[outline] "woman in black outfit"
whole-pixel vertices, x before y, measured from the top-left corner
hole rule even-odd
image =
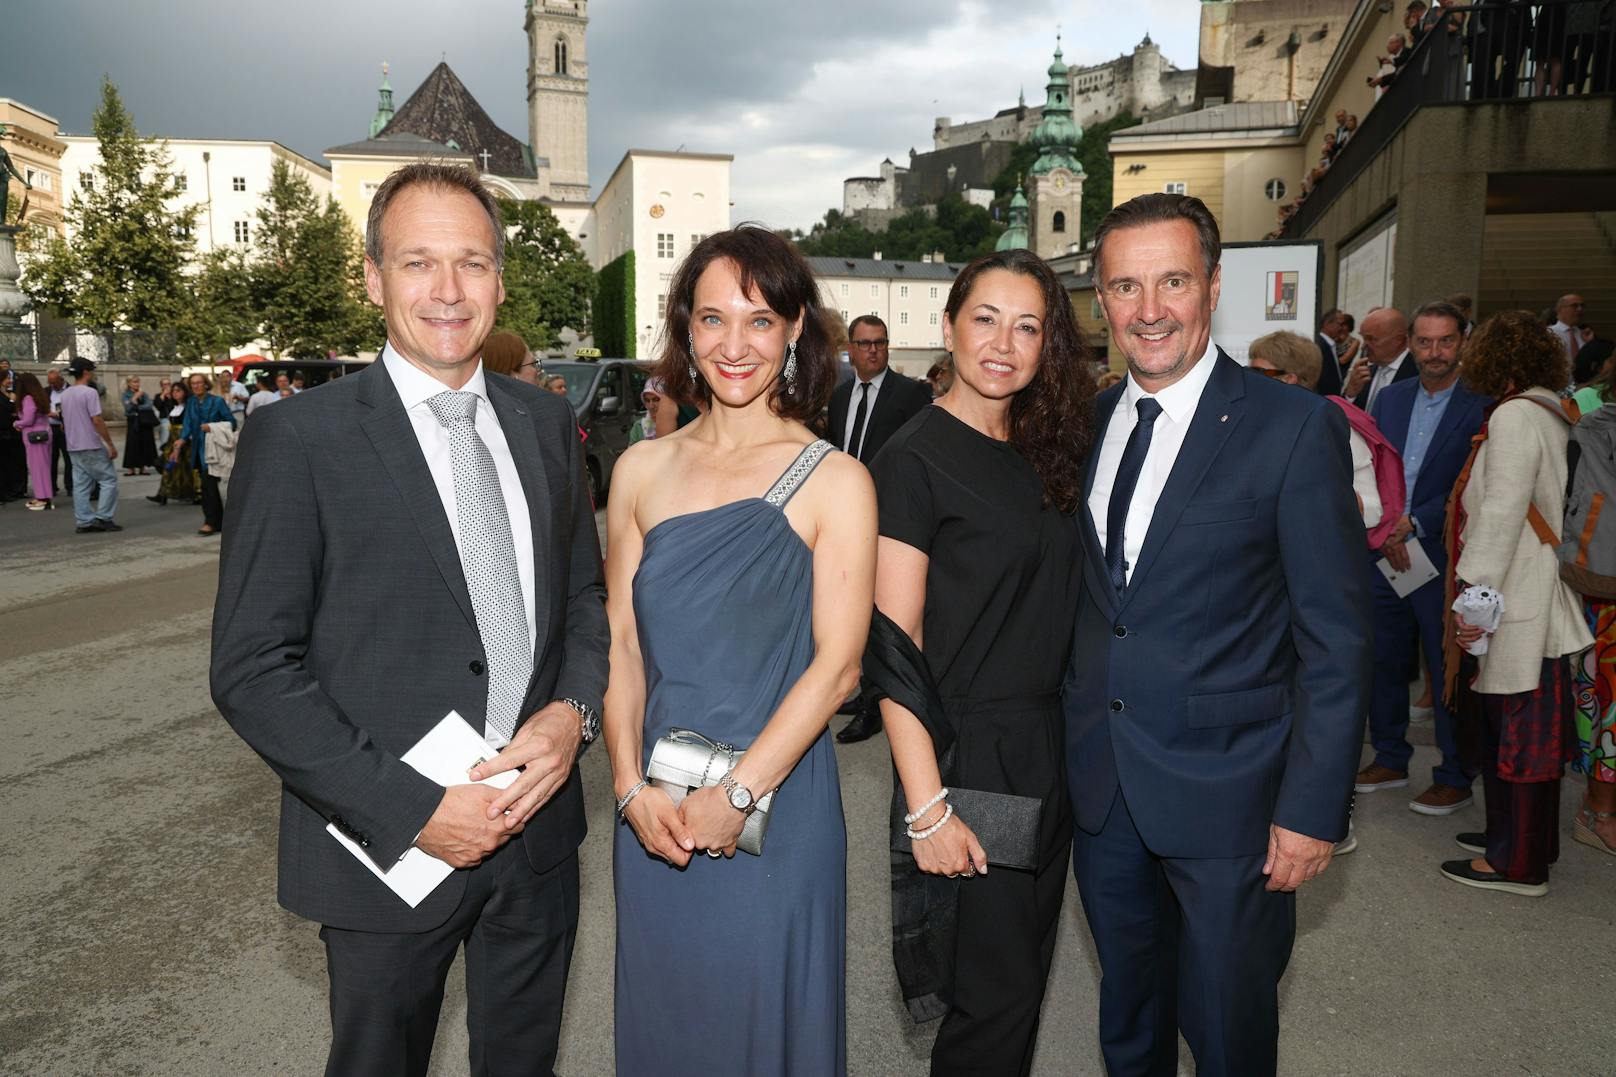
[[[896,815],[916,815],[908,829],[912,859],[893,854],[895,910],[901,922],[905,887],[917,883],[957,908],[957,930],[909,950],[921,953],[920,984],[905,951],[909,925],[895,924],[895,953],[906,999],[917,1019],[944,1014],[933,1052],[931,1073],[1026,1074],[1030,1068],[1069,861],[1072,825],[1064,778],[1063,723],[1058,694],[1069,651],[1081,578],[1081,546],[1075,514],[1093,425],[1091,362],[1065,292],[1048,266],[1027,250],[992,253],[973,262],[957,277],[945,306],[944,344],[954,355],[955,380],[949,391],[895,434],[872,464],[879,502],[877,609],[917,644],[944,713],[921,718],[889,697],[881,706],[898,776]],[[964,815],[938,792],[947,785],[1041,799],[1034,869],[998,867]],[[954,742],[940,765],[936,748],[939,725]]]

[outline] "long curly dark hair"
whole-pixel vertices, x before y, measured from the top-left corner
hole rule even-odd
[[[1467,389],[1485,396],[1496,398],[1533,387],[1544,387],[1558,391],[1566,386],[1570,375],[1570,366],[1562,345],[1536,315],[1524,310],[1502,311],[1479,324],[1461,350],[1462,378]]]
[[[952,325],[964,308],[977,279],[987,271],[1004,270],[1036,280],[1044,297],[1043,341],[1036,372],[1028,385],[1016,394],[1010,409],[1010,443],[1033,467],[1043,484],[1045,501],[1063,512],[1074,512],[1080,503],[1084,464],[1093,439],[1095,387],[1092,358],[1067,293],[1050,266],[1028,250],[1018,249],[984,254],[967,265],[954,282],[943,311]]]

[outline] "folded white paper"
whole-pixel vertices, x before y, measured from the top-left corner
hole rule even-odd
[[[469,784],[468,772],[474,765],[498,753],[455,711],[451,711],[402,757],[402,761],[436,783],[445,786]],[[384,872],[358,844],[329,824],[327,831],[411,907],[416,907],[454,871],[449,864],[412,846],[400,860]],[[517,771],[511,770],[490,777],[479,783],[505,789],[516,780]]]
[[[1402,572],[1394,569],[1386,558],[1380,559],[1375,565],[1385,577],[1399,598],[1406,598],[1420,587],[1435,579],[1440,575],[1418,539],[1411,536],[1405,544],[1411,566]]]
[[[1465,648],[1471,655],[1478,656],[1488,653],[1489,635],[1498,629],[1504,609],[1503,596],[1493,589],[1477,585],[1471,585],[1455,598],[1452,608],[1469,626],[1483,628],[1484,634]]]

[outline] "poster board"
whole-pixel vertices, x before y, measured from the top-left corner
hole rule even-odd
[[[1221,258],[1221,295],[1212,319],[1212,339],[1235,360],[1245,365],[1249,344],[1256,338],[1278,330],[1293,332],[1312,341],[1320,319],[1323,258],[1322,240],[1224,243]]]

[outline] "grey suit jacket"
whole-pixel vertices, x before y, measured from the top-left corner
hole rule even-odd
[[[296,914],[333,926],[384,931],[427,931],[442,923],[461,901],[466,872],[457,872],[414,910],[399,899],[324,830],[332,822],[385,868],[402,856],[438,805],[443,791],[399,758],[452,708],[480,731],[486,712],[485,655],[447,516],[411,424],[385,366],[379,361],[361,373],[328,383],[255,413],[240,438],[226,515],[213,634],[211,693],[225,719],[283,780],[278,870],[280,903]],[[564,399],[508,378],[489,374],[488,392],[513,456],[530,512],[535,558],[536,647],[523,716],[564,695],[601,707],[607,678],[608,637],[599,546],[574,417]],[[574,851],[586,832],[577,770],[518,837],[535,872],[552,866]]]

